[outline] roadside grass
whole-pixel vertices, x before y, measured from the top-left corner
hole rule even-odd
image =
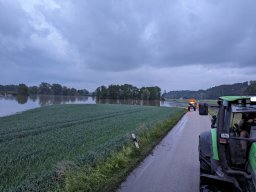
[[[218,110],[218,108],[209,108],[209,110],[208,110],[210,115],[212,116],[215,115],[217,116]]]
[[[72,190],[72,183],[80,181],[73,180],[72,175],[77,173],[84,172],[92,173],[95,168],[107,161],[114,162],[107,166],[108,168],[101,168],[107,172],[111,166],[115,167],[122,166],[116,163],[120,161],[124,164],[122,155],[130,154],[135,162],[126,164],[128,170],[139,161],[151,149],[154,144],[154,140],[157,142],[161,135],[157,130],[163,121],[169,119],[173,122],[177,122],[184,112],[184,109],[178,108],[126,105],[111,105],[55,105],[31,110],[15,115],[0,118],[0,191],[47,191],[60,189]],[[91,175],[88,179],[94,181],[88,186],[94,189],[92,186],[97,186],[97,182],[104,180],[105,174],[98,172],[104,176],[99,175],[96,170],[95,175]],[[137,134],[141,147],[139,151],[135,150],[131,142],[130,135],[133,132]],[[125,150],[124,154],[117,155],[116,151],[121,151]],[[112,157],[117,157],[117,160],[107,160]],[[168,123],[167,130],[174,124]],[[129,147],[135,151],[130,153]],[[117,183],[113,181],[109,180],[110,183]],[[133,157],[135,152],[136,158]],[[108,173],[107,177],[112,174]],[[102,170],[99,166],[98,170]]]
[[[96,164],[96,166],[90,166],[74,167],[66,172],[64,176],[64,180],[63,185],[56,189],[55,191],[63,191],[74,192],[78,191],[95,192],[99,192],[103,191],[106,192],[115,191],[121,183],[136,166],[151,152],[155,145],[157,145],[166,134],[179,120],[185,112],[184,110],[178,113],[167,120],[157,124],[152,128],[147,127],[144,124],[139,127],[137,131],[140,148],[136,148],[132,142],[129,142],[119,150],[115,152],[111,153],[111,155],[105,159]]]
[[[176,99],[164,98],[166,102],[167,101],[172,102],[183,103],[187,103],[188,101],[188,99]]]
[[[204,100],[200,100],[200,102],[204,103],[208,103],[206,104],[215,106],[217,105],[217,101],[219,100],[213,99],[202,99]]]

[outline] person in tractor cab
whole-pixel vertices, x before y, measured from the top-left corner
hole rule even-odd
[[[240,133],[240,137],[247,138],[249,137],[248,127],[245,122],[244,124],[243,122],[243,125],[241,125],[240,130],[241,130]],[[241,145],[241,148],[244,150],[248,149],[247,148],[248,142],[243,140],[240,141]]]
[[[230,140],[231,147],[230,149],[232,162],[234,166],[240,167],[245,165],[246,161],[247,150],[248,142],[244,140]],[[238,137],[247,138],[249,137],[248,122],[248,114],[246,113],[241,114],[237,113],[236,113],[234,119],[235,123],[232,130],[233,132],[233,136]]]
[[[247,138],[248,138],[250,134],[249,135],[250,131],[250,127],[253,125],[256,125],[256,114],[250,113],[252,114],[243,114],[238,126],[239,126],[240,132],[240,137]],[[241,140],[241,145],[242,149],[246,150],[247,148],[247,146],[248,142],[246,141]]]
[[[238,125],[240,133],[240,137],[247,138],[249,137],[249,126],[248,122],[249,114],[244,113],[243,115],[242,113],[242,118],[239,123]],[[248,142],[246,141],[241,140],[240,143],[241,143],[241,147],[244,151],[245,149],[246,151],[247,147]]]

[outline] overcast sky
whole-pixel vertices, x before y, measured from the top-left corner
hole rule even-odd
[[[136,0],[17,0],[0,0],[0,84],[12,84],[25,83],[29,85],[38,85],[42,82],[59,83],[70,87],[85,88],[93,92],[99,85],[121,84],[128,83],[138,87],[147,86],[159,86],[163,90],[194,90],[210,88],[217,85],[256,80],[256,0]]]

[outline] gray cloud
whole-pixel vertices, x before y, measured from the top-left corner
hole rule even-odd
[[[76,49],[83,53],[84,62],[92,68],[99,70],[125,70],[148,64],[155,66],[172,66],[194,64],[209,64],[213,65],[225,63],[232,63],[235,65],[253,65],[255,61],[255,57],[250,50],[254,49],[256,44],[255,31],[256,27],[253,19],[255,15],[253,8],[256,4],[254,1],[228,1],[222,2],[218,1],[214,2],[186,1],[159,1],[161,2],[149,1],[141,3],[133,1],[112,1],[108,2],[96,1],[91,2],[85,1],[81,1],[75,5],[70,3],[63,4],[63,9],[55,10],[51,13],[44,11],[48,21],[60,31]]]
[[[186,70],[201,66],[200,71],[209,74],[211,70],[225,70],[245,68],[242,75],[233,76],[228,74],[222,83],[249,80],[248,72],[255,71],[256,27],[254,20],[256,14],[254,10],[256,2],[252,0],[242,1],[189,1],[169,1],[165,0],[155,1],[119,1],[115,0],[107,1],[86,1],[82,0],[74,1],[69,0],[61,1],[36,0],[20,1],[16,0],[8,1],[0,0],[0,66],[5,69],[0,71],[3,83],[24,81],[31,83],[38,83],[45,81],[69,83],[75,86],[88,86],[92,89],[101,84],[122,83],[128,82],[139,85],[151,85],[160,84],[167,89],[168,81],[164,79],[167,72],[176,78],[185,78],[180,69]],[[182,89],[186,87],[197,89],[202,88],[202,82],[195,76],[193,86],[188,86],[182,81],[178,83],[170,83],[170,89]],[[214,78],[204,77],[209,81],[205,86],[218,82],[215,75],[211,73]],[[11,78],[7,75],[11,73],[16,75]]]

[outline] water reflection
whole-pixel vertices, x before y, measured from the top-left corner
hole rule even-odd
[[[104,99],[98,100],[97,98],[96,103],[99,104],[122,104],[137,105],[141,105],[156,106],[160,106],[160,101],[158,100],[154,100],[152,101],[153,100],[148,101],[150,100],[130,100],[132,99],[126,100],[116,100],[108,99]]]
[[[56,104],[62,104],[79,103],[91,103],[95,104],[96,103],[95,98],[91,97],[77,96],[62,96],[44,95],[38,95],[24,96],[20,95],[14,96],[7,95],[9,96],[0,96],[0,100],[5,100],[14,101],[16,100],[18,104],[25,104],[30,101],[33,102],[37,102],[42,106]],[[90,98],[92,99],[89,99]],[[95,102],[92,102],[93,101]]]
[[[31,95],[30,97],[29,95],[30,100],[34,102],[37,100],[38,96],[36,95]]]
[[[16,100],[19,104],[23,104],[27,103],[28,99],[28,96],[18,95],[16,96]]]
[[[40,106],[43,106],[57,104],[76,104],[80,103],[95,104],[94,98],[90,97],[78,96],[80,97],[72,96],[56,96],[40,95],[41,96],[36,96],[38,97],[37,99],[38,101]]]
[[[95,104],[96,102],[94,98],[90,97],[84,97],[64,96],[49,96],[43,95],[37,96],[39,95],[28,96],[30,97],[24,96],[13,96],[9,95],[5,96],[0,95],[0,117],[31,109],[44,106],[56,104],[83,104],[81,103],[88,104]]]
[[[187,107],[187,102],[186,101],[182,102],[172,101],[161,101],[160,104],[160,106],[169,107]]]
[[[92,97],[78,96],[80,97],[72,96],[59,96],[37,95],[33,95],[28,97],[24,96],[16,96],[16,97],[8,95],[9,96],[1,96],[0,94],[0,117],[3,116],[12,114],[30,109],[49,105],[58,104],[118,104],[141,105],[159,106],[172,107],[186,107],[187,103],[178,102],[172,101],[161,101],[157,100],[153,101],[145,100],[109,100],[111,99],[97,100],[96,98]]]
[[[165,101],[153,100],[131,100],[133,99],[126,100],[122,100],[102,99],[96,99],[96,97],[80,96],[61,96],[45,95],[41,95],[23,96],[20,95],[16,96],[8,96],[0,97],[0,100],[16,100],[18,104],[25,104],[29,102],[34,102],[39,104],[39,106],[44,106],[56,104],[77,104],[81,103],[92,104],[120,104],[139,105],[162,106],[164,106]],[[165,105],[168,106],[172,106],[170,105]]]

